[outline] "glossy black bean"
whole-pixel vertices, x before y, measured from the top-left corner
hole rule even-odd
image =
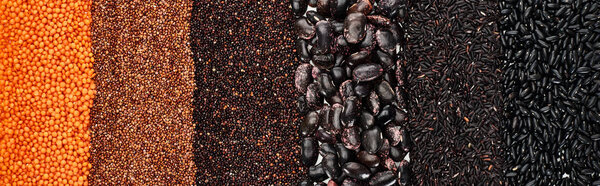
[[[412,171],[409,162],[405,160],[402,160],[398,166],[398,181],[399,185],[404,186],[405,186],[410,184],[410,179],[412,176]]]
[[[292,11],[296,17],[299,17],[303,15],[307,8],[307,4],[306,0],[290,0],[291,2]]]
[[[328,126],[323,125],[323,129],[324,128],[334,134],[338,134],[341,132],[342,126],[342,120],[341,120],[343,112],[343,105],[339,104],[335,104],[331,106],[332,110],[330,114],[331,118],[331,125],[326,125]]]
[[[336,139],[334,135],[330,132],[322,128],[320,129],[318,129],[315,135],[315,138],[322,143],[335,143]]]
[[[363,98],[369,95],[371,95],[370,94],[372,90],[372,84],[371,84],[368,82],[365,82],[361,83],[357,83],[355,87],[354,86],[354,91],[357,96]]]
[[[360,180],[367,180],[371,175],[371,174],[370,170],[366,166],[356,162],[348,162],[343,165],[343,172],[350,177],[353,178]]]
[[[375,32],[375,28],[373,25],[369,24],[367,24],[367,27],[364,39],[360,42],[359,46],[360,50],[365,51],[372,52],[372,51],[376,46]]]
[[[304,165],[307,166],[311,166],[315,164],[317,160],[318,156],[318,144],[316,140],[314,138],[310,137],[306,137],[305,139],[304,137],[301,143],[301,152],[302,156],[301,159]]]
[[[294,27],[297,34],[301,39],[310,39],[314,37],[315,33],[315,29],[313,25],[305,18],[297,18],[295,22],[295,27]]]
[[[336,155],[337,155],[337,153],[335,147],[332,143],[321,143],[320,148],[319,153],[323,156],[330,153]]]
[[[398,12],[397,8],[400,7],[401,3],[401,1],[399,0],[380,0],[378,3],[378,8],[381,12],[383,14],[387,16],[388,17],[396,17],[398,13]]]
[[[375,37],[378,45],[380,49],[390,54],[395,54],[395,51],[397,42],[392,32],[387,29],[380,29],[375,33]]]
[[[342,121],[343,125],[347,127],[354,126],[355,121],[359,113],[361,105],[360,104],[360,100],[355,96],[349,96],[344,102],[343,117]]]
[[[379,166],[380,164],[380,159],[377,155],[371,154],[370,154],[366,151],[359,151],[357,155],[357,160],[368,167],[370,167],[374,168]]]
[[[395,119],[395,114],[396,112],[394,106],[390,105],[385,105],[387,106],[384,106],[376,117],[376,124],[380,126],[384,126],[390,122]]]
[[[401,129],[402,135],[402,139],[401,144],[404,151],[409,152],[410,152],[414,145],[414,141],[413,141],[409,131],[404,129],[402,131]]]
[[[319,118],[318,114],[314,111],[310,111],[304,118],[304,119],[300,126],[301,135],[304,136],[312,136],[317,128],[318,128]]]
[[[327,20],[323,16],[314,11],[311,10],[306,12],[306,17],[312,24],[316,24],[317,22]]]
[[[364,130],[369,129],[375,125],[375,121],[374,117],[370,112],[366,111],[362,111],[359,118],[360,118],[359,127],[363,129]]]
[[[333,30],[332,26],[328,21],[324,20],[323,20],[316,23],[315,28],[316,37],[317,39],[315,45],[311,48],[311,53],[318,55],[322,54],[326,54],[330,52],[333,42]]]
[[[330,0],[317,0],[317,12],[321,15],[328,17],[332,16],[331,15],[331,7]]]
[[[354,151],[352,151],[345,147],[346,146],[342,143],[337,143],[335,146],[338,157],[338,160],[340,164],[343,164],[349,161],[353,161],[354,159]]]
[[[326,73],[321,73],[317,79],[317,81],[319,85],[319,93],[326,98],[335,95],[337,88],[336,88],[330,75]]]
[[[330,0],[330,5],[332,8],[333,17],[336,19],[343,20],[346,15],[346,11],[351,4],[350,0]]]
[[[329,54],[317,55],[313,55],[312,58],[313,63],[317,68],[325,70],[328,69],[332,68],[335,64],[334,57],[334,55],[330,53]]]
[[[396,177],[392,171],[382,171],[384,172],[379,172],[373,175],[371,179],[369,181],[369,185],[372,186],[390,186],[395,184],[396,182]]]
[[[361,135],[361,141],[363,149],[372,154],[376,153],[381,147],[383,144],[383,137],[382,132],[380,128],[376,126],[375,126],[370,129],[364,130]]]
[[[330,178],[335,179],[342,175],[342,171],[340,165],[339,166],[337,155],[332,153],[328,153],[323,156],[322,163],[325,172]]]
[[[394,101],[395,99],[395,92],[387,81],[381,81],[380,83],[376,85],[374,89],[378,96],[380,101],[383,103],[390,103]]]
[[[296,42],[296,50],[299,60],[305,63],[308,63],[310,60],[310,54],[308,48],[308,44],[309,44],[306,40],[300,39],[299,38]]]
[[[366,33],[366,25],[367,21],[366,16],[362,13],[352,13],[348,15],[344,21],[344,36],[346,39],[348,43],[355,44],[360,42],[365,37]]]
[[[364,64],[361,64],[355,67],[353,71],[353,80],[358,82],[362,82],[371,81],[378,78],[379,77],[383,74],[383,69],[381,65],[373,63],[368,63]]]
[[[391,70],[395,68],[395,61],[393,58],[393,56],[381,50],[376,50],[373,56],[375,62],[381,64],[384,70],[387,71]]]
[[[331,70],[331,74],[333,81],[335,84],[336,85],[340,85],[344,80],[345,82],[346,78],[344,70],[342,67],[333,67]]]
[[[348,55],[347,61],[350,66],[355,66],[366,63],[370,62],[370,52],[368,51],[359,51],[354,53],[352,53],[349,57]]]
[[[321,163],[318,164],[313,166],[310,166],[308,171],[308,175],[311,181],[320,182],[325,180],[326,178],[327,180],[327,176],[323,168]]]
[[[405,155],[405,153],[402,149],[395,147],[390,147],[389,157],[393,160],[397,162],[399,162],[403,160]]]

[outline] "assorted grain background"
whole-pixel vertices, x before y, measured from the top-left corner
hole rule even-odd
[[[295,67],[300,63],[295,57],[293,19],[289,1],[206,1],[177,0],[143,1],[78,0],[25,2],[0,0],[0,184],[137,185],[172,184],[185,185],[244,184],[267,185],[296,184],[305,171],[301,168],[298,125],[301,121],[296,109],[293,76]],[[598,2],[586,0],[536,2],[453,0],[413,0],[405,2],[408,13],[402,24],[407,39],[406,50],[401,52],[406,75],[406,105],[410,130],[416,146],[410,154],[414,184],[488,184],[492,185],[549,183],[566,184],[600,184],[599,78],[600,74],[600,10]]]

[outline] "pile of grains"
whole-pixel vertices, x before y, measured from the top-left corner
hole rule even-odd
[[[397,61],[400,45],[404,43],[402,27],[397,23],[405,16],[405,4],[397,0],[382,0],[375,2],[367,0],[359,0],[355,2],[340,0],[335,1],[325,0],[310,2],[303,0],[293,0],[291,8],[295,16],[294,26],[297,36],[296,45],[297,59],[302,62],[295,71],[294,84],[299,94],[297,101],[297,111],[305,117],[299,127],[302,165],[308,168],[307,179],[300,181],[299,185],[363,185],[406,185],[410,180],[410,166],[405,156],[412,146],[409,133],[405,129],[407,121],[405,108],[398,102],[405,103],[403,89],[404,75],[401,61]]]
[[[222,184],[281,185],[298,181],[298,173],[302,171],[297,154],[301,152],[296,143],[299,139],[297,133],[298,117],[294,110],[294,98],[293,77],[294,67],[298,64],[294,61],[293,40],[293,21],[288,2],[279,0],[259,1],[205,1],[199,0],[194,3],[191,20],[192,46],[196,70],[195,82],[198,88],[194,95],[195,106],[194,117],[196,124],[194,144],[196,164],[198,168],[196,183],[200,185],[218,185]]]
[[[32,1],[24,2],[18,1],[0,1],[0,184],[33,185],[86,185],[90,166],[88,162],[90,137],[88,128],[89,124],[90,109],[94,95],[94,90],[90,33],[90,1],[70,1],[54,2]]]
[[[509,165],[505,172],[509,182],[524,185],[600,185],[600,101],[600,28],[600,2],[584,0],[566,1],[530,1],[513,0],[501,2],[501,41],[506,58],[504,62],[504,80],[507,118],[504,123],[506,133],[504,137],[506,145],[505,156]]]
[[[501,135],[500,131],[502,104],[500,80],[500,53],[496,28],[498,13],[498,4],[493,1],[486,2],[474,0],[444,0],[438,1],[419,0],[410,2],[407,24],[407,88],[410,128],[415,144],[415,150],[410,155],[415,176],[415,184],[448,184],[461,185],[472,184],[499,185],[505,183],[502,172],[504,165],[501,148]]]
[[[191,8],[191,1],[170,1],[166,0],[153,2],[125,1],[94,1],[92,8],[93,23],[92,28],[93,42],[92,46],[95,59],[94,68],[97,73],[96,80],[98,92],[92,110],[92,136],[90,185],[104,184],[113,185],[179,184],[186,185],[193,184],[195,169],[193,161],[192,136],[193,136],[192,105],[194,68],[188,41],[189,37],[189,19]]]

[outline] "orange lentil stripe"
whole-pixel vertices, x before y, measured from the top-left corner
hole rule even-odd
[[[87,185],[87,179],[91,166],[88,162],[90,141],[89,130],[89,114],[95,92],[95,86],[92,80],[93,75],[90,30],[91,15],[90,11],[91,1],[64,0],[44,1],[0,0],[0,185],[57,185],[61,184],[78,185]]]

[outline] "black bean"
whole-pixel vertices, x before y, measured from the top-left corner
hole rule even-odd
[[[380,158],[376,155],[370,154],[366,151],[359,151],[357,155],[357,159],[360,163],[372,168],[378,167],[380,164]]]
[[[342,171],[340,166],[338,163],[338,159],[336,154],[328,153],[323,156],[322,164],[325,171],[325,172],[330,178],[335,179],[342,175]]]
[[[296,17],[299,17],[303,15],[307,8],[307,4],[306,0],[291,0],[292,11]]]
[[[370,129],[364,130],[362,133],[361,137],[362,145],[363,149],[372,154],[376,153],[381,147],[383,143],[383,138],[382,133],[380,128],[375,126]]]
[[[395,119],[395,115],[396,111],[393,105],[387,105],[385,106],[384,106],[376,117],[375,123],[380,126],[384,126]]]
[[[371,175],[371,173],[369,169],[365,166],[359,163],[355,162],[347,162],[349,163],[345,163],[343,167],[343,172],[350,177],[353,178],[360,180],[367,180]]]
[[[353,71],[353,80],[359,82],[371,81],[379,77],[383,74],[383,69],[381,65],[373,63],[367,63],[365,64],[361,64],[355,67]]]
[[[333,42],[333,28],[329,21],[323,20],[316,23],[315,28],[316,37],[317,39],[315,45],[311,48],[311,53],[318,55],[330,53]]]
[[[375,122],[374,117],[370,112],[366,111],[362,111],[360,115],[360,119],[359,126],[364,130],[369,129],[374,126],[375,126]]]
[[[342,134],[341,139],[345,147],[351,150],[356,150],[360,147],[361,143],[359,134],[356,127],[352,126],[354,127],[350,127],[344,128]]]
[[[321,163],[318,164],[313,166],[310,166],[308,171],[308,175],[311,181],[320,182],[325,180],[326,178],[327,180],[327,176],[323,168]]]
[[[380,29],[375,33],[375,37],[377,41],[377,43],[380,49],[390,54],[395,54],[395,51],[397,42],[392,32],[387,29]]]
[[[384,103],[390,103],[395,100],[395,92],[387,81],[381,81],[380,83],[375,86],[375,88],[374,88],[380,100]]]
[[[295,72],[295,81],[294,79],[295,86],[298,91],[302,93],[306,92],[307,90],[308,85],[313,81],[312,78],[311,73],[312,69],[312,65],[305,63],[298,66]]]
[[[312,11],[307,11],[306,14],[306,18],[313,24],[315,24],[320,21],[324,21],[326,20],[325,17],[324,17],[320,15],[316,12],[311,10]]]
[[[302,161],[305,166],[311,166],[315,164],[317,160],[318,156],[318,144],[316,140],[311,137],[307,137],[302,139],[301,147]]]
[[[302,136],[306,136],[313,135],[315,131],[318,127],[319,119],[318,113],[314,111],[310,111],[305,117],[303,121],[300,126],[301,134]]]
[[[345,100],[344,105],[343,113],[343,117],[342,121],[344,126],[354,126],[354,123],[359,113],[360,109],[360,100],[355,96],[350,96]]]
[[[335,95],[337,88],[336,88],[330,75],[325,73],[321,73],[317,79],[317,81],[319,85],[319,92],[322,96],[326,97],[330,97]]]
[[[335,55],[328,53],[330,54],[317,55],[313,55],[312,58],[313,64],[320,69],[327,69],[331,68],[335,65],[334,56]]]
[[[372,186],[390,186],[395,184],[396,182],[396,177],[392,171],[385,171],[374,174],[373,176],[369,181],[369,185]]]
[[[343,164],[349,161],[353,161],[354,159],[354,151],[347,149],[343,143],[337,143],[335,146],[338,157],[338,160],[340,164]]]
[[[361,13],[351,13],[345,18],[344,23],[344,36],[346,39],[348,43],[355,44],[360,42],[365,37],[366,33],[366,26],[367,20],[365,14]]]
[[[321,142],[324,143],[335,143],[336,139],[334,135],[330,132],[324,129],[318,129],[315,135],[315,138]]]
[[[295,30],[298,35],[301,39],[311,39],[315,34],[315,29],[313,25],[305,18],[297,18],[295,22]]]

